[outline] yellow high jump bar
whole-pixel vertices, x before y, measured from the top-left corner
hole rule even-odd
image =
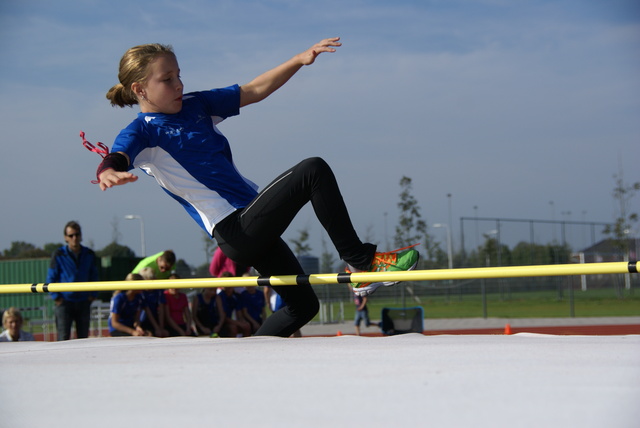
[[[397,281],[424,281],[499,278],[534,277],[638,273],[636,262],[625,262],[516,266],[426,270],[378,272],[343,273],[257,277],[192,278],[186,279],[156,280],[116,281],[62,283],[0,284],[0,293],[37,293],[83,291],[141,290],[152,289],[183,288],[269,286],[281,286],[309,284],[313,285]]]

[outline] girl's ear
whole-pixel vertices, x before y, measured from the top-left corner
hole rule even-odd
[[[133,84],[132,82],[131,89],[132,91],[137,97],[144,98],[144,89],[142,85],[138,82],[134,82]]]

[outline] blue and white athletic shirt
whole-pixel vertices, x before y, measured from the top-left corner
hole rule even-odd
[[[165,191],[182,205],[197,223],[211,236],[214,226],[234,211],[245,207],[257,194],[258,186],[242,176],[234,164],[229,143],[216,126],[224,119],[239,114],[240,90],[238,84],[225,88],[184,94],[182,111],[178,114],[142,113],[126,128],[120,132],[113,145],[112,152],[122,151],[130,157],[130,169],[139,168],[154,178]]]

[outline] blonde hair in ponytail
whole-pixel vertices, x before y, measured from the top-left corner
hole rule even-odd
[[[120,60],[118,77],[119,83],[113,86],[106,94],[106,98],[110,100],[112,106],[124,107],[138,104],[138,100],[131,87],[133,83],[144,83],[148,76],[148,67],[151,62],[159,56],[168,54],[174,56],[175,55],[171,46],[154,43],[136,46],[128,49]]]

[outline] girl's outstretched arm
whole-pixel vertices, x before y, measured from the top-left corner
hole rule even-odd
[[[242,107],[263,100],[282,86],[303,66],[313,64],[316,58],[320,53],[327,52],[336,52],[335,48],[342,45],[339,37],[335,37],[322,40],[305,51],[297,55],[280,65],[262,74],[240,88],[240,106]]]

